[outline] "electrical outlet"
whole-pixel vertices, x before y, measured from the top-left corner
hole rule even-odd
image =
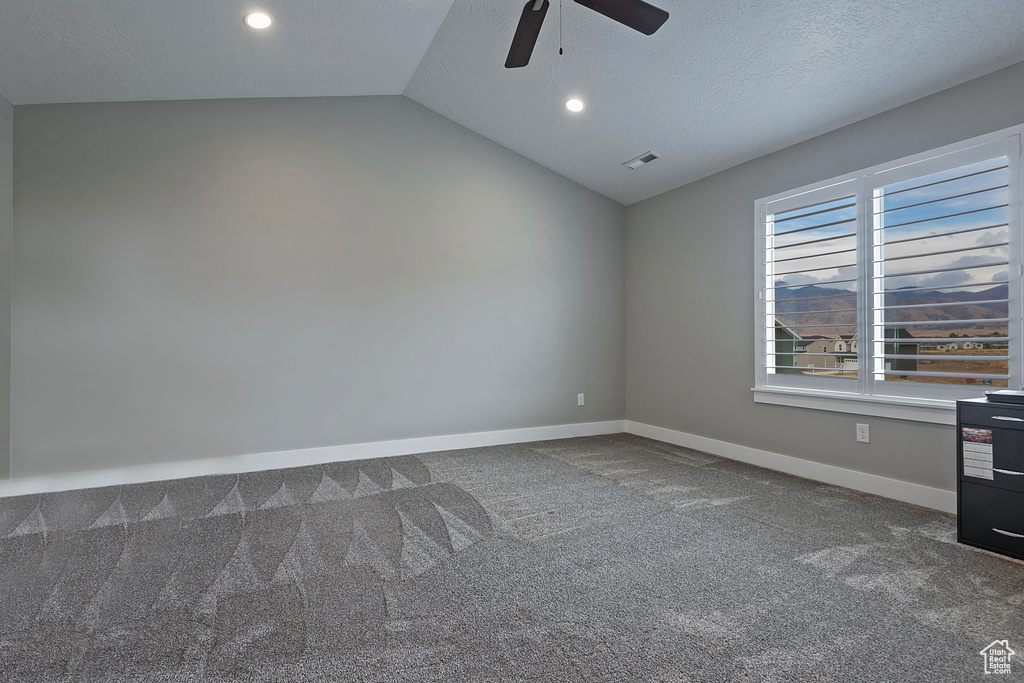
[[[579,392],[578,397],[578,401],[577,405],[580,406],[584,406],[584,394]]]
[[[856,423],[856,441],[863,443],[869,443],[869,424]]]

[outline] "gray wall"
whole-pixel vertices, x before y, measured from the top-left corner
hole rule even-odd
[[[15,216],[12,450],[14,476],[351,443],[624,418],[624,208],[481,137],[401,96],[387,97],[28,106],[15,109]],[[576,407],[576,393],[586,392],[586,407]]]
[[[759,198],[1024,122],[1024,64],[1019,64],[741,165],[627,208],[627,419],[843,467],[946,489],[955,488],[953,427],[759,404],[754,403],[751,390],[754,380],[754,306],[753,203]],[[871,444],[855,444],[856,422],[870,423]]]
[[[13,107],[4,97],[0,96],[0,479],[9,476],[10,466],[10,428],[11,312],[11,296],[13,241]]]

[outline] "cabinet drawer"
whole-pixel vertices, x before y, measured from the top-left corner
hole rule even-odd
[[[1024,493],[975,484],[961,481],[958,524],[958,540],[1019,558],[1024,559]]]
[[[959,420],[965,425],[975,425],[1013,430],[1024,430],[1024,408],[1016,406],[1008,406],[1004,404],[989,403],[967,404],[961,403],[959,407]]]
[[[964,422],[961,427],[990,429],[992,433],[992,480],[973,477],[965,474],[961,465],[960,477],[967,481],[975,483],[982,483],[1018,491],[1024,492],[1024,430],[1005,429],[998,427],[991,427]],[[957,444],[962,456],[963,442]]]

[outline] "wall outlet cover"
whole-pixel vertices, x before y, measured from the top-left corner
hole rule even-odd
[[[865,443],[869,443],[869,424],[857,423],[856,426],[856,438],[857,442]]]

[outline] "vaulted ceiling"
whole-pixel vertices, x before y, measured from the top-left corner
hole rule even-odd
[[[525,0],[41,0],[7,0],[0,4],[0,93],[14,104],[182,99],[402,94],[510,149],[619,202],[629,204],[785,146],[1024,60],[1024,13],[1019,0],[687,0],[653,0],[671,16],[656,34],[646,37],[568,0],[553,0],[530,64],[519,70],[502,66]],[[266,32],[255,32],[242,25],[242,16],[255,8],[269,12],[276,21]],[[631,171],[620,164],[651,149],[663,156],[650,165]],[[562,105],[572,95],[587,102],[582,114],[570,114]]]

